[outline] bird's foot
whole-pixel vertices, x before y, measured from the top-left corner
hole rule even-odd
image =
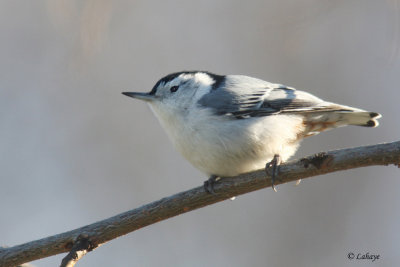
[[[276,179],[277,177],[278,179],[279,167],[280,163],[281,165],[281,160],[279,155],[277,154],[275,154],[272,160],[266,164],[265,169],[267,175],[271,176],[271,184],[272,188],[276,193],[277,191],[274,184]]]
[[[220,178],[220,177],[215,175],[211,175],[209,179],[204,182],[204,187],[205,191],[209,193],[214,195],[216,194],[214,190],[214,185]]]

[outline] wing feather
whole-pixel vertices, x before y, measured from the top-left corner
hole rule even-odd
[[[306,92],[296,90],[293,88],[278,84],[274,84],[257,79],[245,76],[229,75],[220,87],[203,96],[198,102],[202,107],[210,108],[217,114],[231,116],[240,119],[252,117],[269,116],[269,115],[289,113],[294,114],[301,114],[315,112],[344,111],[352,111],[345,107],[326,102]]]

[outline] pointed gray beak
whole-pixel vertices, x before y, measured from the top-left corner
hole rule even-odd
[[[132,92],[123,92],[122,94],[126,95],[126,96],[134,98],[148,102],[154,101],[156,98],[155,96],[148,93]]]

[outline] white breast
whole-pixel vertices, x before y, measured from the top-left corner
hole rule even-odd
[[[225,116],[214,116],[204,109],[190,116],[190,121],[186,120],[188,114],[181,116],[160,110],[158,106],[152,106],[152,109],[169,136],[177,150],[190,162],[201,171],[209,175],[216,175],[224,177],[233,176],[265,167],[265,164],[271,160],[275,154],[279,154],[284,161],[294,154],[300,141],[298,134],[304,130],[302,118],[296,115],[276,115],[263,117],[243,119],[230,119]]]

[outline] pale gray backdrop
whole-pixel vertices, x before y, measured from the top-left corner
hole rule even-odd
[[[175,151],[159,124],[146,105],[121,95],[122,91],[148,91],[159,78],[174,71],[202,69],[222,74],[245,74],[303,89],[328,100],[382,113],[381,126],[376,129],[349,127],[335,130],[306,140],[295,157],[331,149],[371,144],[399,139],[400,25],[400,2],[396,0],[366,0],[334,1],[326,0],[214,1],[156,1],[56,0],[40,1],[0,0],[0,211],[0,244],[11,246],[76,228],[202,184],[206,177],[191,166]],[[103,245],[82,259],[77,266],[361,266],[368,262],[347,259],[349,252],[381,254],[374,266],[394,266],[399,264],[400,235],[398,228],[400,221],[399,203],[400,169],[391,166],[365,168],[336,173],[305,180],[297,187],[292,184],[280,185],[276,194],[270,189],[249,194],[158,223]],[[64,254],[33,262],[37,266],[58,266]]]

